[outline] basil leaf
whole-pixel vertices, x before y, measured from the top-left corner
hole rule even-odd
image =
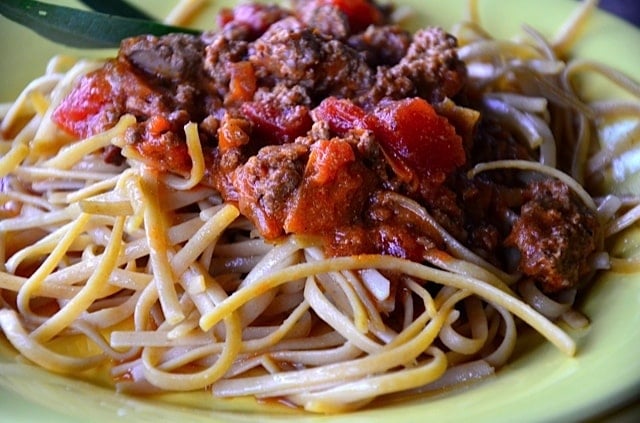
[[[148,20],[124,17],[54,5],[34,0],[1,0],[0,5],[0,13],[9,19],[27,27],[44,37],[56,42],[72,47],[81,48],[118,48],[122,39],[142,34],[161,35],[179,32],[184,33],[199,34],[199,31],[186,28],[171,26]]]
[[[147,13],[123,0],[79,0],[83,3],[95,11],[107,14],[140,19],[153,20],[153,17],[147,14]]]

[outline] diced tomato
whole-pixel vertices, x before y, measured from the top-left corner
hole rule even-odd
[[[303,180],[290,206],[284,225],[285,231],[289,233],[300,233],[322,235],[332,234],[337,228],[350,226],[360,218],[376,179],[366,167],[360,162],[355,160],[355,155],[350,145],[345,141],[333,139],[314,144],[307,163]]]
[[[412,173],[418,172],[421,177],[433,172],[449,173],[466,162],[466,157],[461,138],[457,134],[455,129],[445,117],[440,116],[426,100],[417,98],[388,102],[376,109],[371,115],[349,100],[331,97],[324,100],[312,112],[315,119],[327,122],[331,131],[340,136],[345,135],[348,131],[360,128],[372,130],[380,143],[392,166],[400,176],[410,178]]]
[[[140,155],[147,164],[156,169],[185,175],[189,173],[192,163],[186,143],[182,142],[168,142],[160,138],[149,137],[141,142],[136,143],[132,146]]]
[[[234,16],[233,9],[229,8],[222,8],[216,16],[216,24],[218,28],[222,28],[234,20]]]
[[[251,101],[256,90],[257,82],[253,66],[250,62],[246,61],[234,63],[231,66],[231,78],[229,86],[229,92],[226,98],[227,102],[236,102]]]
[[[354,161],[355,161],[355,155],[352,148],[347,142],[338,140],[325,140],[315,143],[312,147],[307,166],[307,171],[311,179],[315,182],[321,185],[326,185],[333,182],[341,168]]]
[[[104,69],[100,69],[82,78],[80,82],[55,110],[52,117],[54,121],[64,130],[75,137],[84,138],[93,134],[102,129],[101,120],[103,109],[112,101],[112,88],[106,77],[107,73]]]
[[[328,97],[321,102],[312,112],[316,120],[327,122],[332,132],[342,136],[351,130],[356,129],[368,129],[369,125],[367,121],[367,113],[361,108],[348,99],[339,99],[335,97]]]
[[[233,118],[226,114],[225,116],[221,121],[220,127],[217,132],[218,138],[218,146],[221,151],[225,152],[235,148],[238,148],[249,143],[250,139],[246,131],[247,122],[243,119]]]
[[[147,129],[150,135],[155,137],[160,135],[170,130],[171,130],[171,123],[165,116],[161,115],[154,115],[149,118],[147,122]]]
[[[341,10],[346,16],[349,22],[350,28],[352,32],[357,33],[363,31],[370,25],[378,25],[383,23],[384,18],[381,12],[371,1],[365,0],[321,0],[322,3],[326,4],[330,4]]]
[[[252,138],[264,145],[281,144],[292,142],[299,136],[305,135],[311,129],[312,121],[307,107],[301,105],[297,106],[288,106],[280,107],[274,104],[262,102],[246,102],[241,105],[241,111],[244,115],[253,125],[253,136]]]
[[[374,112],[375,117],[373,129],[387,157],[398,165],[417,171],[422,176],[437,172],[449,173],[466,162],[466,155],[461,138],[447,119],[437,114],[433,108],[426,100],[419,98],[413,98],[388,103],[377,108]]]

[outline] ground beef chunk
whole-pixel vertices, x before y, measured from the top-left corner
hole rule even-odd
[[[237,168],[233,176],[233,184],[239,195],[239,208],[243,215],[248,216],[266,238],[271,239],[281,235],[290,200],[302,180],[309,151],[308,147],[300,144],[291,143],[277,146],[268,146],[261,149],[257,155],[253,156],[243,165]]]
[[[373,82],[373,72],[358,52],[339,41],[328,37],[308,27],[278,24],[270,27],[252,46],[249,59],[255,68],[257,77],[264,83],[268,85],[284,84],[290,87],[298,85],[306,89],[311,97],[317,99],[332,95],[343,97],[352,97],[368,89]]]
[[[205,50],[204,69],[207,74],[211,79],[213,87],[213,91],[221,98],[225,97],[229,90],[229,85],[232,75],[232,68],[230,64],[242,61],[246,58],[249,44],[246,40],[248,33],[245,27],[238,27],[208,36],[209,40]]]
[[[364,32],[351,36],[346,43],[363,54],[368,64],[373,68],[380,66],[392,66],[397,65],[407,52],[412,40],[411,34],[407,31],[396,25],[388,25],[384,26],[369,26]]]
[[[400,99],[409,97],[415,95],[415,85],[408,75],[403,75],[393,67],[391,68],[382,66],[377,69],[372,89],[364,96],[358,99],[358,103],[369,109],[374,107],[385,99]]]
[[[401,60],[400,67],[407,70],[411,75],[416,84],[419,95],[436,103],[447,97],[454,97],[461,89],[465,81],[466,71],[465,65],[457,56],[457,41],[454,36],[446,32],[441,28],[430,28],[417,31],[405,57]]]
[[[520,215],[506,241],[506,245],[517,248],[520,253],[519,269],[526,275],[538,282],[544,292],[553,293],[577,286],[582,278],[590,272],[589,259],[596,250],[596,231],[598,223],[594,212],[577,200],[566,184],[556,180],[547,180],[530,184],[524,195],[524,202],[521,208]]]
[[[301,86],[288,87],[283,84],[279,84],[271,89],[261,89],[256,92],[254,100],[260,102],[270,102],[285,107],[301,105],[311,107],[312,103],[306,91]]]
[[[199,78],[202,71],[202,60],[204,49],[204,43],[200,38],[184,34],[170,34],[163,37],[157,37],[149,35],[125,39],[121,44],[119,55],[125,58],[148,76],[167,82],[179,82]]]
[[[322,41],[312,30],[291,25],[285,25],[281,23],[274,25],[261,37],[252,46],[250,61],[255,67],[258,78],[272,86],[280,82],[290,87],[298,85],[308,90],[312,90],[316,83],[317,73],[322,57]]]
[[[466,66],[457,56],[457,39],[437,26],[416,31],[406,54],[396,66],[379,68],[376,83],[370,94],[371,100],[377,102],[384,98],[400,99],[409,96],[419,96],[426,99],[431,103],[437,103],[448,97],[454,97],[463,88],[466,77]]]
[[[297,15],[302,22],[310,27],[315,29],[324,34],[340,40],[346,39],[350,34],[350,29],[347,17],[337,8],[327,4],[316,4],[316,2],[298,2],[300,6],[297,11]]]
[[[391,13],[393,6],[381,6],[374,1],[366,0],[293,0],[292,5],[296,15],[306,24],[328,35],[343,40],[349,35],[361,32],[371,25],[379,26],[385,24],[388,17]]]
[[[211,87],[203,69],[203,61],[205,46],[201,38],[183,34],[170,34],[162,37],[143,36],[126,39],[122,42],[118,57],[118,61],[127,65],[132,72],[141,76],[139,86],[147,85],[152,94],[147,96],[135,95],[130,91],[126,73],[122,73],[123,81],[115,85],[126,99],[126,106],[129,111],[144,117],[152,116],[159,111],[170,114],[169,120],[175,122],[177,128],[180,128],[189,121],[201,121],[207,116],[215,101],[209,94]]]
[[[321,70],[320,79],[316,89],[323,97],[332,96],[347,98],[357,97],[361,93],[366,92],[372,85],[374,78],[374,72],[367,64],[362,55],[344,44],[336,40],[332,40],[324,45],[324,58]]]

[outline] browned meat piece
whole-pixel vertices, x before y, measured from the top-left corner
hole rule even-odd
[[[283,234],[282,229],[288,210],[290,200],[302,180],[309,150],[306,146],[294,143],[277,146],[268,146],[263,148],[235,171],[233,182],[239,196],[239,207],[244,216],[248,216],[266,238],[271,239]]]
[[[306,2],[305,7],[301,7],[297,12],[300,19],[304,24],[316,29],[322,33],[337,39],[344,40],[350,35],[350,29],[348,20],[345,14],[340,11],[339,9],[328,4],[320,4],[318,5],[313,2]]]
[[[466,72],[465,64],[457,56],[457,41],[454,36],[446,32],[441,28],[432,28],[416,31],[406,56],[401,60],[400,67],[408,72],[416,84],[419,95],[435,103],[440,101],[445,97],[453,97],[460,91],[465,82]]]
[[[376,1],[366,0],[293,0],[292,5],[296,14],[304,23],[338,39],[343,39],[349,35],[361,32],[371,25],[382,25],[386,23],[386,18],[390,13],[392,6],[379,6]]]
[[[581,279],[590,272],[589,259],[596,250],[596,233],[598,222],[594,212],[577,200],[566,184],[556,180],[548,180],[543,182],[532,183],[525,192],[520,215],[506,241],[506,245],[516,247],[520,253],[519,267],[522,272],[538,282],[545,293],[553,293],[577,286]]]
[[[175,121],[177,129],[189,121],[201,121],[207,116],[216,100],[210,96],[211,84],[203,69],[203,61],[205,45],[201,38],[183,34],[170,34],[162,37],[143,36],[126,39],[122,42],[118,57],[118,61],[129,66],[132,71],[141,76],[137,85],[147,85],[155,98],[165,106],[166,110],[150,101],[149,96],[135,95],[136,91],[129,86],[131,82],[123,71],[123,80],[116,83],[111,79],[112,86],[121,91],[126,100],[126,108],[137,115],[144,117],[152,116],[160,111],[172,114],[170,120]]]
[[[392,66],[397,65],[407,52],[412,41],[412,37],[409,32],[396,25],[389,25],[385,26],[370,26],[363,32],[350,37],[346,43],[363,54],[368,64],[373,68],[383,65],[386,66]]]
[[[214,91],[220,98],[224,98],[229,91],[229,84],[231,80],[233,68],[231,64],[243,61],[246,57],[249,43],[244,39],[245,35],[241,27],[236,31],[226,31],[210,36],[205,50],[204,69],[212,81]]]
[[[126,59],[148,76],[154,77],[166,81],[175,81],[192,80],[199,77],[202,71],[202,60],[204,49],[204,43],[200,38],[184,34],[171,34],[163,37],[156,37],[149,35],[125,39],[121,44],[119,56]]]
[[[457,56],[457,39],[440,28],[433,27],[420,30],[416,32],[406,54],[397,65],[390,68],[383,67],[379,68],[376,83],[370,95],[372,101],[377,102],[387,97],[397,99],[409,96],[419,96],[426,99],[431,103],[438,103],[447,97],[452,98],[463,88],[466,78],[466,66]]]
[[[284,84],[289,87],[298,85],[308,90],[312,98],[320,98],[332,95],[343,97],[352,97],[367,90],[371,86],[373,79],[373,71],[356,51],[337,40],[329,38],[307,27],[288,25],[282,21],[274,25],[253,44],[249,60],[255,67],[256,75],[268,85]]]

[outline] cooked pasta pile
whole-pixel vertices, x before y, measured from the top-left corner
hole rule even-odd
[[[77,141],[66,136],[51,122],[51,113],[81,76],[102,64],[56,56],[43,76],[32,82],[13,103],[2,109],[0,219],[0,328],[14,347],[29,360],[54,372],[73,374],[108,364],[118,391],[137,394],[208,389],[217,397],[279,398],[310,411],[328,413],[360,408],[378,397],[440,389],[488,376],[510,359],[523,321],[568,356],[575,355],[577,346],[560,321],[579,327],[589,322],[573,308],[574,290],[557,299],[543,294],[531,281],[498,269],[466,248],[437,224],[425,209],[406,197],[390,194],[384,200],[419,216],[439,231],[447,247],[419,263],[383,255],[331,257],[324,252],[320,240],[310,236],[290,236],[278,244],[264,241],[233,204],[225,203],[216,191],[203,185],[204,161],[195,123],[183,127],[193,168],[186,178],[156,172],[139,162],[122,137],[136,119],[128,114],[106,132]],[[575,35],[595,3],[584,2],[575,21],[551,43],[528,27],[526,41],[495,40],[481,27],[472,1],[470,19],[453,29],[460,43],[459,55],[467,64],[473,89],[483,93],[484,112],[504,121],[540,152],[540,162],[506,161],[483,163],[472,169],[470,176],[507,168],[563,180],[589,208],[596,210],[604,228],[593,269],[636,271],[640,264],[632,259],[610,258],[605,249],[607,240],[635,223],[640,213],[638,197],[605,192],[602,176],[611,173],[612,164],[632,148],[640,127],[640,107],[637,101],[585,103],[580,96],[579,76],[598,72],[638,97],[640,85],[600,64],[566,58]],[[120,146],[127,162],[120,166],[105,164],[100,153],[108,145]],[[626,136],[612,140],[601,137],[621,122],[635,126]],[[570,173],[558,170],[557,151],[571,162]],[[402,275],[396,287],[385,275],[387,270]],[[527,92],[513,90],[526,85]]]

